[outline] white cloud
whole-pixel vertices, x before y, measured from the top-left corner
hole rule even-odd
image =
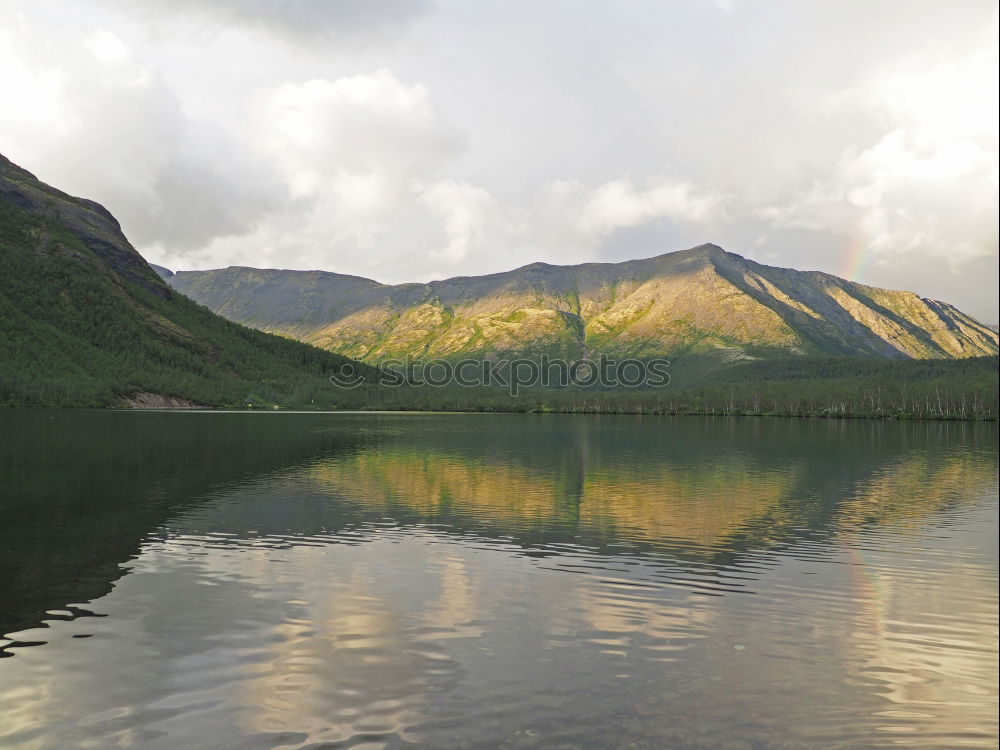
[[[280,164],[297,194],[316,193],[330,177],[337,179],[349,175],[374,175],[378,181],[403,180],[432,171],[443,161],[462,149],[462,136],[436,116],[427,88],[418,84],[405,84],[384,68],[368,75],[355,75],[334,80],[315,79],[300,83],[286,83],[258,94],[252,106],[253,133],[256,141]]]
[[[130,56],[131,50],[127,44],[112,32],[106,29],[99,29],[90,35],[86,40],[88,46],[98,60],[111,63],[123,61]]]
[[[611,181],[600,186],[587,197],[580,212],[579,226],[584,233],[602,238],[611,232],[623,227],[635,226],[660,217],[681,221],[703,222],[713,217],[720,208],[721,198],[699,190],[689,182],[661,179],[645,189],[637,190],[631,183],[621,180]]]
[[[0,97],[21,106],[4,108],[0,117],[0,150],[65,191],[99,200],[117,214],[137,247],[154,246],[174,251],[199,249],[219,235],[246,233],[282,199],[283,189],[272,173],[259,165],[234,134],[215,124],[190,118],[164,79],[137,59],[114,33],[99,28],[81,38],[69,32],[54,36],[34,27],[22,16],[0,33]]]
[[[441,220],[447,242],[443,246],[430,250],[429,255],[433,260],[451,263],[466,259],[489,240],[503,239],[510,243],[515,241],[516,228],[502,215],[502,210],[495,198],[486,189],[463,182],[445,181],[426,186],[418,184],[414,186],[420,202]],[[488,236],[492,231],[493,237]]]
[[[666,177],[649,180],[644,187],[637,188],[630,180],[620,179],[612,180],[591,188],[578,181],[560,180],[547,185],[534,219],[538,226],[540,243],[566,244],[570,242],[585,249],[592,249],[616,231],[641,225],[659,219],[667,219],[676,223],[703,223],[718,218],[723,212],[725,199],[722,195],[698,187],[690,182]]]
[[[826,112],[867,110],[877,113],[885,129],[881,137],[866,147],[851,145],[844,149],[834,169],[789,203],[767,208],[762,212],[778,226],[847,232],[884,260],[915,254],[957,261],[995,254],[997,241],[998,169],[998,68],[995,20],[989,43],[974,46],[962,56],[942,58],[934,49],[923,50],[888,68],[874,72],[860,86],[825,100]]]
[[[383,69],[366,74],[286,83],[256,92],[249,103],[248,136],[256,144],[260,158],[271,164],[294,198],[285,207],[285,219],[235,241],[220,241],[207,248],[206,258],[225,258],[238,243],[241,255],[257,265],[301,266],[306,264],[384,277],[384,268],[420,270],[420,255],[429,252],[445,233],[452,238],[439,250],[444,260],[461,250],[461,205],[446,206],[441,202],[449,187],[434,180],[439,169],[463,150],[463,135],[440,118],[425,86],[401,81],[391,71]],[[471,214],[466,220],[465,232],[474,233]]]

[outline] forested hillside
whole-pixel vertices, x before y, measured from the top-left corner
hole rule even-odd
[[[103,406],[164,402],[215,405],[269,404],[308,405],[319,399],[328,404],[337,396],[328,378],[349,361],[340,356],[229,322],[169,288],[130,245],[113,216],[98,204],[62,193],[0,156],[0,345],[0,405]]]

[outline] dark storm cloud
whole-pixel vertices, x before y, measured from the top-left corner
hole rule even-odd
[[[132,14],[153,14],[157,20],[182,24],[192,23],[207,24],[220,30],[236,26],[297,40],[326,39],[391,32],[405,26],[429,7],[427,0],[268,0],[126,0],[112,0],[115,6]]]

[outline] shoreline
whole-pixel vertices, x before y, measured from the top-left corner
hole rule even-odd
[[[907,421],[985,423],[1000,422],[996,416],[963,416],[951,414],[935,415],[903,414],[819,413],[748,412],[717,410],[683,410],[669,411],[650,409],[577,409],[525,408],[521,409],[475,408],[440,409],[398,408],[307,409],[299,407],[249,408],[200,406],[196,407],[178,406],[95,407],[91,406],[0,406],[0,410],[92,411],[130,413],[219,414],[319,414],[342,415],[346,414],[479,415],[491,414],[621,416],[760,418],[835,420],[860,420],[890,422]]]

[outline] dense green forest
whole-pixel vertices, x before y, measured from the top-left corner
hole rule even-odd
[[[697,363],[676,363],[679,375],[669,386],[652,389],[527,389],[514,398],[504,389],[417,386],[394,388],[378,388],[366,385],[337,397],[336,405],[342,408],[593,413],[760,415],[842,418],[847,417],[997,420],[998,410],[998,358],[988,357],[960,360],[878,360],[846,357],[749,362],[718,370],[702,370]]]
[[[0,404],[11,406],[56,406],[101,407],[123,405],[128,396],[142,391],[186,398],[203,405],[241,406],[247,403],[309,405],[330,392],[329,376],[347,362],[345,358],[293,341],[255,331],[227,321],[177,293],[160,295],[127,281],[101,261],[79,237],[58,220],[27,212],[0,200],[0,398]]]

